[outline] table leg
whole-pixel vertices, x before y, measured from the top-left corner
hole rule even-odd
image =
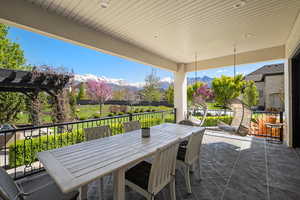
[[[123,168],[116,170],[113,174],[113,180],[114,192],[113,194],[114,198],[112,199],[117,200],[125,200],[125,168]]]

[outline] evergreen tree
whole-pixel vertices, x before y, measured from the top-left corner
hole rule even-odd
[[[24,65],[25,63],[24,53],[19,44],[13,42],[7,37],[8,33],[8,26],[0,24],[0,68],[11,69],[27,69]],[[25,97],[23,94],[10,92],[0,92],[0,124],[14,122],[17,118],[18,114],[25,109]]]

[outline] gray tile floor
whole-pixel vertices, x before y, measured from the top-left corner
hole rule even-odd
[[[300,150],[296,149],[288,148],[282,145],[269,143],[262,139],[232,136],[210,132],[206,132],[201,151],[201,181],[199,181],[198,175],[198,171],[191,175],[192,181],[192,188],[193,194],[187,195],[183,177],[179,170],[176,176],[176,187],[177,199],[196,200],[246,200],[250,199],[257,200],[263,199],[268,200],[295,200],[300,199]],[[112,187],[111,180],[108,176],[105,180],[105,199],[108,200],[112,199]],[[89,185],[88,199],[97,199],[97,181]],[[126,189],[126,199],[133,200],[145,199],[133,191]],[[169,199],[169,189],[165,189],[157,195],[156,199],[162,200]]]

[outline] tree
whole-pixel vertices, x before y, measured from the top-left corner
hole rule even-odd
[[[95,101],[99,103],[100,109],[100,114],[102,117],[102,110],[103,104],[107,101],[112,98],[112,90],[110,86],[105,82],[103,81],[99,81],[91,80],[87,82],[87,87],[88,95]]]
[[[243,92],[243,102],[250,107],[257,105],[258,101],[259,94],[258,93],[257,88],[254,82],[255,81],[248,81],[246,84],[246,86]]]
[[[11,41],[7,38],[8,30],[8,26],[0,24],[0,68],[13,69],[26,69],[25,65],[25,60],[23,51],[17,43]],[[19,113],[25,109],[25,100],[24,95],[19,93],[5,92],[0,92],[0,123],[8,123],[12,122],[16,120]]]
[[[79,89],[77,97],[77,101],[85,98],[86,97],[85,90],[85,83],[81,82],[83,83],[80,83]]]
[[[145,84],[143,88],[142,93],[143,96],[145,101],[150,101],[148,102],[156,101],[160,101],[162,95],[160,89],[160,78],[157,76],[156,75],[154,71],[152,71],[152,72],[150,75],[146,76],[145,80]]]
[[[125,94],[125,89],[117,89],[119,90],[114,90],[113,92],[112,99],[115,100],[124,100]]]
[[[232,100],[240,95],[246,82],[243,80],[243,76],[242,75],[238,75],[234,77],[224,76],[219,77],[221,78],[215,78],[212,82],[212,87],[215,97],[215,99],[216,103],[226,108],[230,102]]]
[[[166,91],[165,92],[165,96],[168,103],[172,105],[174,104],[174,84],[170,84]]]
[[[188,104],[191,105],[193,101],[193,96],[197,90],[199,88],[205,84],[202,82],[198,82],[199,81],[195,82],[195,83],[188,86],[187,91],[187,96]]]

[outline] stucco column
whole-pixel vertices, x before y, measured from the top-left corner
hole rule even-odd
[[[176,116],[177,122],[178,122],[184,119],[187,112],[187,74],[185,70],[186,66],[186,64],[178,64],[178,68],[177,72],[174,73],[174,105],[177,110]]]
[[[284,92],[285,98],[284,96],[285,107],[284,118],[285,116],[284,136],[283,134],[285,144],[290,147],[292,146],[292,138],[293,134],[292,127],[292,90],[291,86],[292,82],[291,83],[292,78],[291,73],[291,59],[287,59],[284,64]]]

